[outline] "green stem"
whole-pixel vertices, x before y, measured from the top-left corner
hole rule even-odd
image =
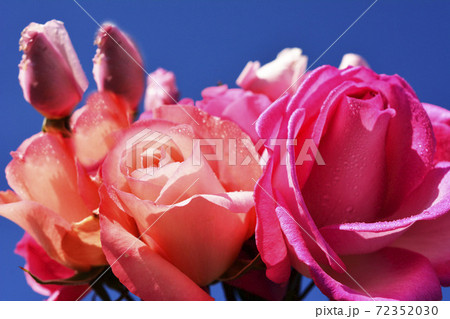
[[[43,132],[52,133],[61,133],[63,137],[70,137],[71,133],[70,124],[70,116],[58,119],[53,119],[45,118],[43,122],[42,129]]]

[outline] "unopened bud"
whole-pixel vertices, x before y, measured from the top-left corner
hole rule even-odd
[[[98,47],[96,54],[93,60],[94,64],[93,70],[93,74],[99,91],[110,91],[121,97],[128,103],[129,111],[133,112],[137,110],[138,105],[144,91],[145,85],[143,62],[140,54],[136,46],[130,38],[117,27],[111,24],[104,24],[98,33],[95,42]]]
[[[68,116],[80,101],[84,92],[88,88],[88,83],[68,34],[62,22],[55,20],[43,24],[32,23],[24,29],[19,43],[21,49],[24,53],[19,66],[19,80],[26,100],[43,115],[48,118],[62,118]]]
[[[179,92],[175,81],[175,77],[174,73],[161,68],[159,68],[150,74],[147,79],[147,88],[146,88],[144,104],[145,111],[150,111],[159,106],[169,104],[176,104],[179,96]]]

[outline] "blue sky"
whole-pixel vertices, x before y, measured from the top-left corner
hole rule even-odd
[[[262,1],[253,0],[241,1],[92,1],[78,1],[98,22],[112,21],[132,35],[143,53],[146,67],[149,72],[161,67],[174,71],[183,97],[199,98],[201,90],[205,87],[214,85],[219,81],[232,85],[248,60],[258,60],[264,63],[272,60],[279,51],[286,47],[301,47],[311,63],[325,51],[340,35],[373,1],[352,0],[344,1],[288,1],[284,0]],[[392,1],[380,0],[317,62],[316,66],[327,64],[338,65],[343,53],[354,52],[363,55],[376,72],[389,74],[399,74],[411,84],[421,100],[450,108],[450,2],[405,0]],[[52,1],[10,0],[0,2],[0,101],[2,114],[0,118],[0,167],[2,171],[10,160],[9,152],[16,149],[24,139],[40,130],[42,119],[23,99],[17,78],[20,56],[18,42],[22,29],[31,22],[43,23],[51,19],[63,20],[90,82],[88,92],[96,89],[91,70],[95,49],[93,42],[97,26],[72,0]],[[26,283],[19,267],[24,261],[13,253],[15,245],[22,235],[22,229],[0,217],[0,300],[41,300],[42,296],[33,293]],[[310,300],[327,300],[316,290],[308,296]],[[0,189],[4,190],[8,187],[3,173],[0,177]],[[450,300],[450,289],[444,289],[444,299]]]

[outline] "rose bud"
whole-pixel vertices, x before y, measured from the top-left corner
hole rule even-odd
[[[99,31],[96,38],[95,43],[98,47],[96,54],[93,60],[94,64],[93,70],[93,74],[99,91],[110,91],[120,96],[129,104],[128,109],[133,112],[137,110],[138,105],[145,88],[143,63],[142,58],[136,46],[129,37],[117,27],[111,24],[104,24]]]
[[[87,88],[88,83],[68,34],[62,22],[55,20],[51,20],[44,24],[32,23],[23,30],[21,38],[19,42],[20,48],[24,53],[19,66],[19,80],[26,100],[45,117],[54,119],[68,116],[76,105],[81,99],[84,92]]]
[[[147,88],[146,88],[144,104],[145,111],[150,111],[162,105],[173,104],[177,102],[179,96],[179,92],[175,81],[175,77],[174,73],[166,70],[162,68],[158,68],[158,69],[150,74],[147,79]]]
[[[339,69],[345,69],[350,66],[355,66],[353,67],[359,66],[363,66],[369,68],[369,65],[364,58],[357,54],[352,53],[348,53],[343,56],[343,57],[340,64]]]

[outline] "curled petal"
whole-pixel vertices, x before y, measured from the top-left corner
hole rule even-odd
[[[144,239],[151,246],[157,245],[159,253],[185,273],[195,282],[201,286],[210,283],[228,269],[236,258],[243,243],[252,233],[254,213],[251,209],[253,205],[252,192],[238,192],[214,195],[197,195],[186,200],[172,205],[157,205],[149,201],[140,200],[131,194],[116,190],[118,196],[126,212],[135,219],[141,234],[145,234]],[[232,235],[228,230],[233,229]],[[194,254],[196,258],[192,258]]]
[[[415,224],[431,225],[433,220],[439,220],[445,216],[449,209],[447,200],[449,192],[449,172],[450,168],[448,165],[435,168],[428,173],[422,184],[407,197],[402,205],[392,216],[381,221],[370,223],[363,222],[357,223],[338,224],[326,226],[320,229],[322,234],[337,252],[345,255],[349,254],[368,253],[375,251],[392,243],[398,238],[402,238],[408,233],[410,228],[416,228]],[[347,245],[350,241],[353,245]],[[418,237],[417,240],[423,240]]]
[[[190,125],[193,129],[196,136],[201,143],[206,142],[215,146],[216,151],[209,155],[217,156],[217,160],[209,160],[210,165],[227,191],[253,190],[256,181],[261,174],[261,168],[259,162],[259,156],[248,135],[242,132],[240,128],[232,122],[211,116],[195,107],[189,106],[165,106],[156,109],[153,116],[157,119],[162,119],[177,123]],[[242,176],[247,176],[243,181]],[[213,144],[219,141],[219,144]]]
[[[307,62],[307,57],[302,54],[302,50],[298,48],[286,48],[280,52],[275,60],[261,67],[259,62],[249,62],[235,82],[244,89],[267,95],[273,101],[279,98],[285,92],[294,93],[298,87],[301,81],[300,77],[305,73]]]
[[[67,257],[72,264],[85,265],[87,269],[91,266],[105,265],[106,261],[101,247],[100,238],[100,229],[98,216],[92,215],[77,223],[71,224],[71,231],[64,236],[62,243],[62,247],[66,253]]]
[[[305,235],[299,227],[284,215],[279,215],[285,218],[282,222],[284,232],[291,234],[287,238],[290,249],[299,259],[304,261],[308,268],[308,274],[312,277],[319,289],[333,300],[440,300],[442,296],[439,281],[428,259],[421,255],[405,249],[395,248],[385,248],[371,254],[353,255],[341,258],[345,266],[345,272],[332,270],[331,267],[318,263],[315,255],[311,254],[304,241]],[[297,270],[304,273],[304,266],[293,264]]]
[[[113,222],[105,215],[101,215],[101,221],[102,231],[101,236],[103,248],[108,262],[112,265],[112,269],[114,273],[119,279],[130,291],[144,300],[213,300],[210,296],[179,270],[169,262],[153,251],[142,242],[123,229],[120,224]]]

